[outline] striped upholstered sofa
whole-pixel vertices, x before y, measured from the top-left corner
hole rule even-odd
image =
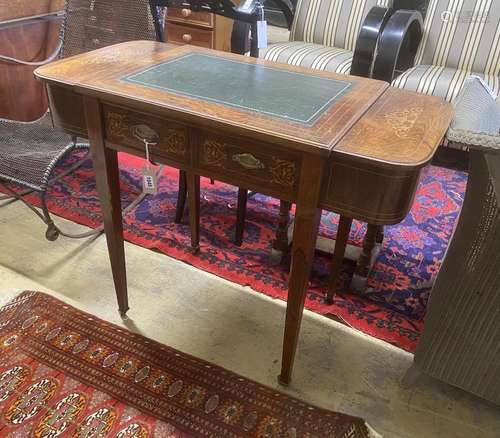
[[[427,8],[422,39],[415,60],[415,66],[406,71],[392,82],[395,87],[439,96],[451,101],[459,94],[467,77],[472,74],[482,77],[497,95],[500,91],[500,0],[430,0]],[[387,26],[391,26],[390,20],[397,20],[397,13],[391,17]],[[380,52],[385,51],[382,45]]]
[[[386,0],[298,0],[294,15],[289,41],[272,45],[264,52],[260,56],[273,61],[344,74],[350,73],[359,34],[365,20],[375,6],[388,7],[392,1]]]

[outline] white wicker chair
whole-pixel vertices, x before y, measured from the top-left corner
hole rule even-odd
[[[475,102],[475,109],[490,121],[478,123],[477,130],[470,126],[469,106],[476,96],[478,101],[485,101],[481,89],[472,83],[463,90],[467,95],[464,100],[458,99],[457,119],[448,133],[448,139],[452,142],[458,142],[470,149],[470,168],[466,194],[459,222],[443,264],[431,293],[422,337],[416,350],[413,370],[420,371],[500,405],[500,250],[500,100],[497,100],[497,110],[486,111],[488,104],[481,108]]]

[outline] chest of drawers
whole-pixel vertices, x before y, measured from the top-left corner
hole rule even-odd
[[[226,51],[230,51],[231,47],[230,43],[232,27],[232,20],[226,18],[218,15],[206,12],[195,12],[189,9],[168,8],[166,18],[166,31],[167,41],[175,43],[186,44],[190,44],[202,47]]]

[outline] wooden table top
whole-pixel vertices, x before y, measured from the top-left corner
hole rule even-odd
[[[72,88],[79,93],[97,96],[112,102],[126,104],[131,98],[146,110],[154,107],[156,112],[203,127],[222,128],[228,132],[311,153],[329,156],[332,151],[395,166],[418,167],[430,160],[450,121],[452,108],[441,99],[389,88],[388,84],[380,81],[313,70],[191,46],[180,46],[149,41],[135,41],[120,44],[58,61],[37,69],[35,73],[38,78]]]

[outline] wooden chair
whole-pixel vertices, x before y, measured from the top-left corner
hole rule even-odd
[[[260,54],[267,60],[342,74],[349,74],[370,77],[381,32],[394,11],[392,1],[376,0],[345,2],[334,0],[299,0],[296,9],[289,15],[293,19],[289,22],[290,38],[288,42],[274,44]],[[327,301],[333,302],[336,283],[344,255],[353,218],[340,217],[340,220],[327,297]],[[383,229],[370,223],[355,276],[356,287],[362,289],[366,281],[374,247],[383,240]],[[276,238],[273,244],[272,262],[276,263],[280,260],[283,253],[288,250],[288,232],[290,203],[281,201]],[[241,244],[243,237],[247,192],[240,188],[238,199],[238,213],[236,229],[236,243]]]
[[[385,0],[357,0],[353,3],[349,2],[322,0],[300,0],[295,10],[289,0],[278,0],[277,2],[283,10],[291,32],[290,42],[273,45],[260,54],[264,59],[344,74],[354,74],[366,77],[370,76],[380,33],[393,11],[389,6],[392,2]],[[255,57],[257,43],[255,30],[249,25],[255,18],[251,20],[236,21],[232,37],[232,52],[244,54],[250,49],[250,54]],[[290,203],[281,201],[277,238],[273,245],[275,253],[284,252],[288,247],[287,230],[289,222]],[[219,13],[235,19],[235,6],[228,0],[218,5],[196,0],[182,1],[182,7]],[[334,284],[344,253],[342,249],[346,245],[352,219],[341,218],[331,284]],[[242,245],[248,193],[245,188],[239,188],[235,240],[236,245]],[[375,242],[383,239],[382,231],[379,227],[370,225],[368,231],[360,265],[360,272],[366,270]],[[186,196],[185,176],[182,171],[180,176],[181,184],[177,219],[181,220]],[[174,0],[151,0],[152,6],[176,6],[178,2]],[[256,4],[252,2],[244,2],[248,11],[255,10]],[[333,296],[333,285],[329,296]]]
[[[149,1],[155,21],[157,36],[160,41],[166,41],[167,39],[158,12],[162,7],[173,8],[180,7],[198,12],[198,11],[214,13],[234,20],[231,36],[231,52],[243,55],[247,53],[253,57],[258,57],[259,53],[257,34],[257,22],[260,17],[259,1],[255,0],[244,2],[238,6],[234,4],[231,0],[224,0],[220,2],[209,2],[197,0],[184,0],[180,2],[177,0],[151,0]],[[179,195],[176,209],[175,222],[180,224],[184,214],[187,197],[187,179],[185,171],[179,170]],[[246,200],[247,190],[239,188],[238,197],[236,243],[241,246],[241,236],[244,231],[238,231],[238,224],[244,223],[244,210],[246,207]],[[199,182],[196,190],[199,191]]]
[[[366,77],[370,75],[380,32],[392,12],[390,7],[392,0],[376,0],[345,2],[338,0],[299,0],[295,9],[288,0],[277,2],[284,12],[290,31],[290,38],[288,42],[274,44],[261,52],[260,57],[272,61],[343,74],[352,74]],[[282,202],[280,207],[279,222],[277,237],[273,245],[274,259],[279,259],[281,253],[288,248],[287,233],[286,229],[289,221],[290,203]],[[238,211],[235,235],[235,243],[241,246],[243,239],[248,191],[240,187],[238,195]]]

